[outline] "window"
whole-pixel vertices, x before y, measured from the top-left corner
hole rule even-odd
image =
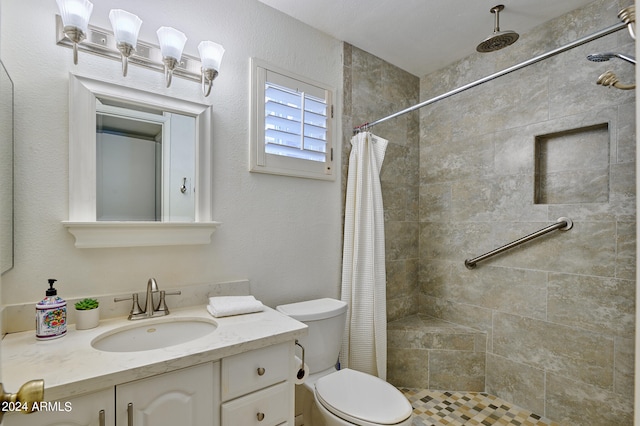
[[[333,180],[332,116],[333,112],[332,100],[333,90],[324,85],[284,71],[256,59],[252,59],[252,120],[251,143],[251,171],[274,174],[329,180]]]

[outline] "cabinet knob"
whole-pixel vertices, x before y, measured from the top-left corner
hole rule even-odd
[[[259,376],[263,376],[265,373],[265,369],[263,367],[259,367],[257,370],[257,372]]]
[[[265,416],[265,414],[261,412],[258,412],[257,415],[257,420],[259,421],[263,421]]]

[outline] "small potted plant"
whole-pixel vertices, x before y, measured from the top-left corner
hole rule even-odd
[[[76,330],[83,330],[97,327],[99,322],[99,302],[93,298],[85,298],[75,303]]]

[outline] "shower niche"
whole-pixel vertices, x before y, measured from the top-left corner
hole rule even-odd
[[[535,167],[534,200],[535,204],[564,204],[605,203],[609,202],[610,142],[609,123],[596,124],[542,135],[535,136]]]

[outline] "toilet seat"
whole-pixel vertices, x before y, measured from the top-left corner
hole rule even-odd
[[[390,384],[374,376],[347,368],[325,376],[317,380],[315,388],[316,400],[329,411],[335,415],[354,424],[363,426],[378,425],[396,425],[404,422],[412,415],[412,407],[403,394]]]

